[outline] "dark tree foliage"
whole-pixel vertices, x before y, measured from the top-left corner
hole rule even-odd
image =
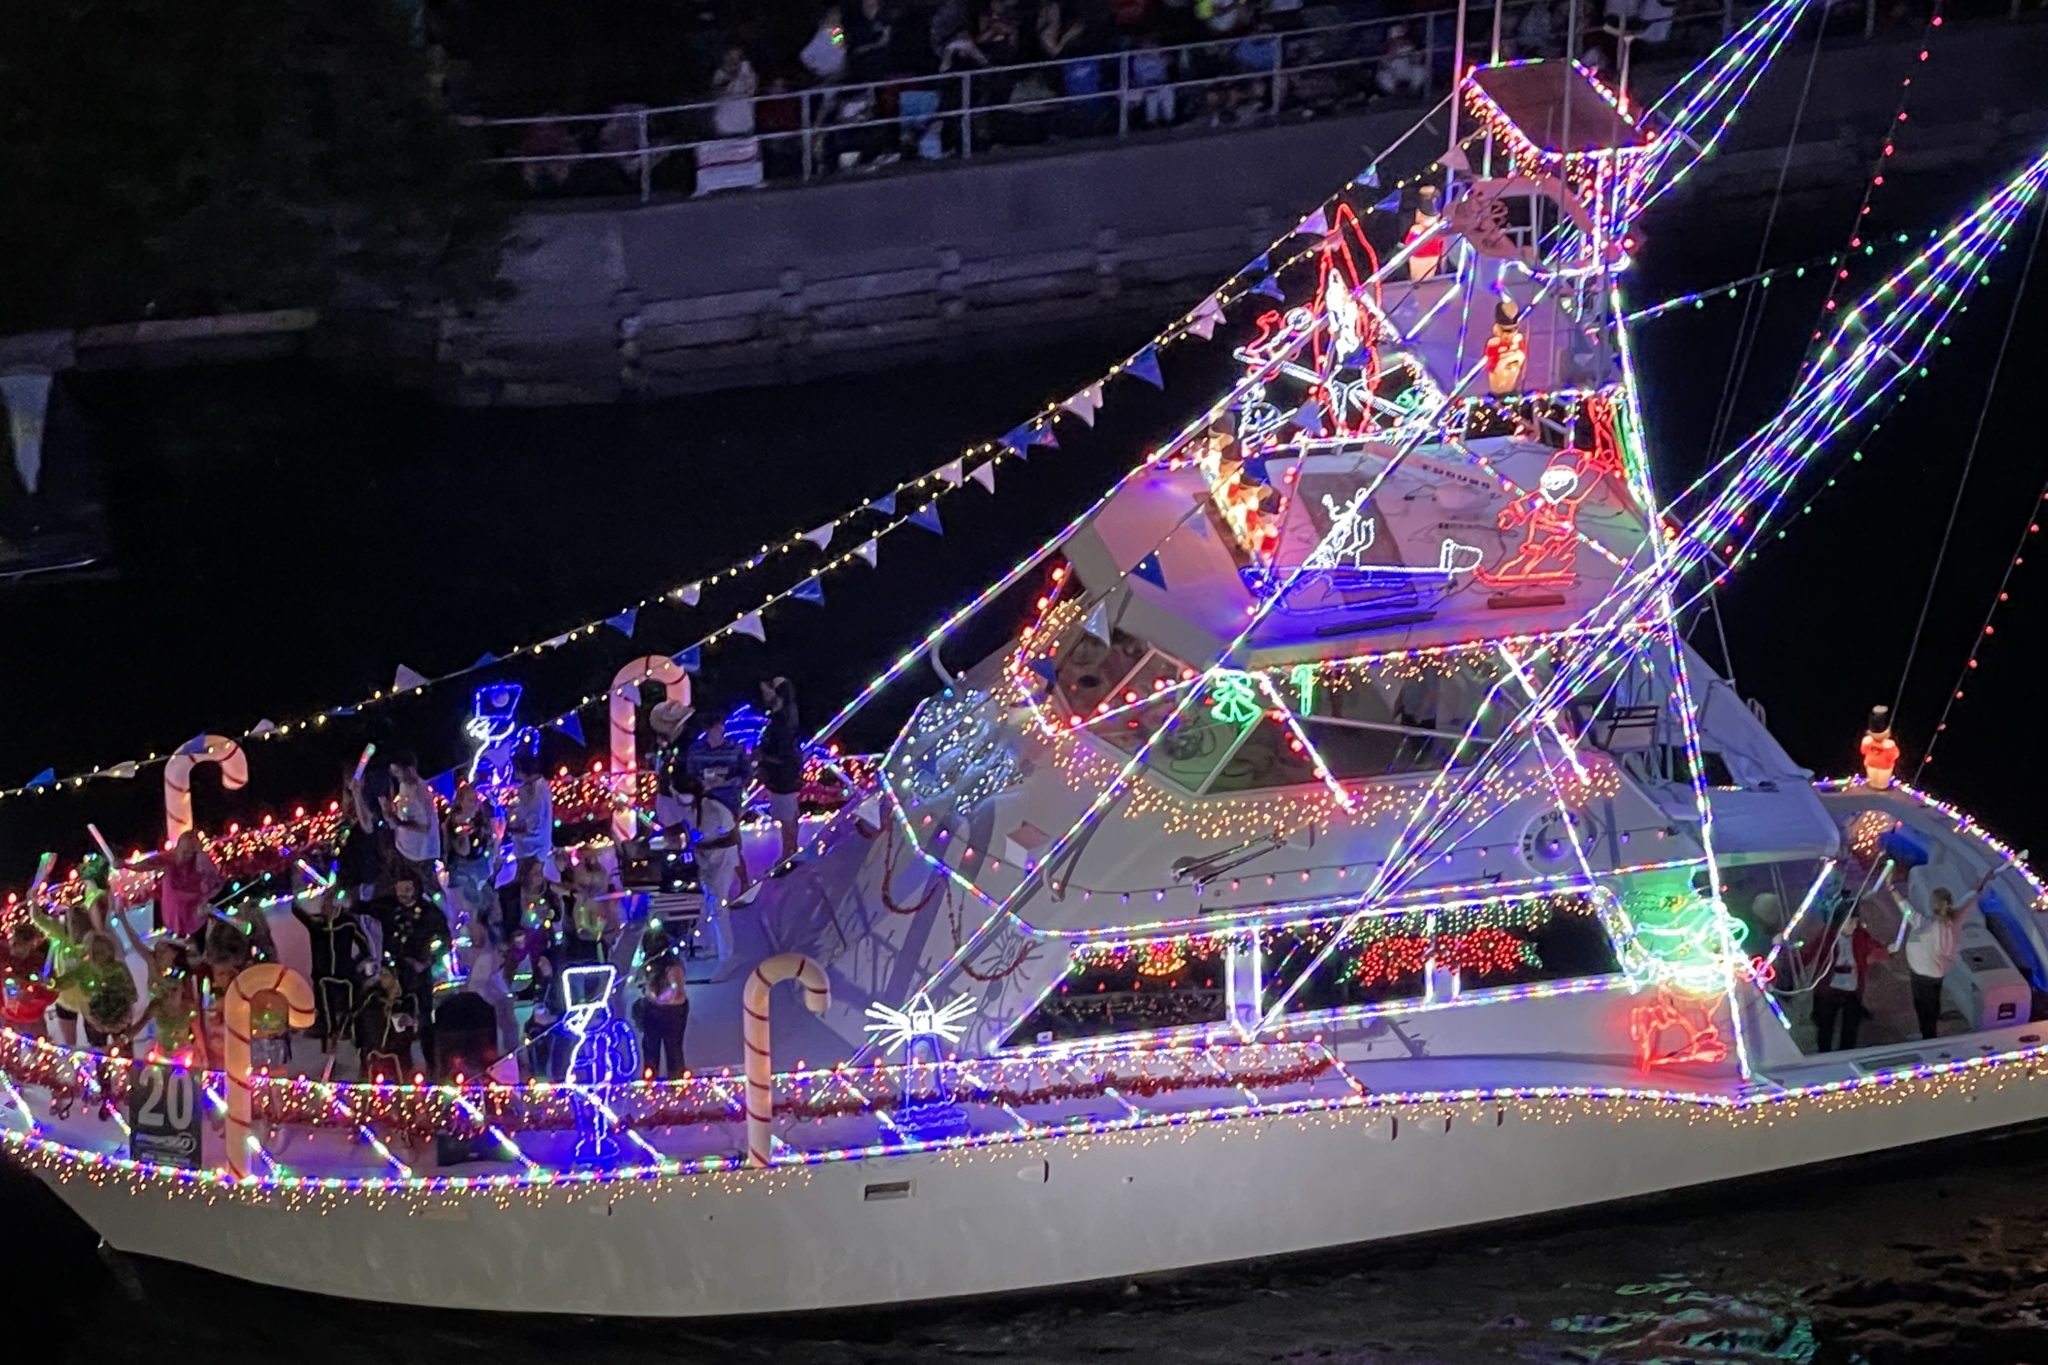
[[[9,0],[0,7],[0,332],[288,306],[404,307],[469,296],[486,287],[494,272],[506,218],[475,161],[474,140],[450,119],[435,88],[430,67],[397,0]]]

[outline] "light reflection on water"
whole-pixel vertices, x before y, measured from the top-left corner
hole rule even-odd
[[[36,1286],[37,1303],[13,1308],[45,1322],[81,1324],[57,1359],[156,1363],[166,1340],[194,1358],[217,1351],[317,1365],[426,1361],[776,1362],[780,1365],[926,1365],[965,1360],[1011,1365],[1127,1359],[1213,1365],[1389,1365],[1764,1362],[1989,1365],[2048,1360],[2048,1166],[2038,1130],[2002,1140],[1965,1142],[1684,1197],[1428,1241],[994,1302],[762,1322],[595,1322],[372,1307],[253,1288],[172,1266],[105,1265],[92,1255],[92,1237],[18,1174],[0,1179],[0,1284]]]

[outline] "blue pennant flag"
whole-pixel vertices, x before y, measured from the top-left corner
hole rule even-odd
[[[1156,552],[1152,552],[1143,557],[1131,570],[1131,574],[1144,580],[1163,590],[1167,586],[1164,573]]]
[[[1360,184],[1370,188],[1379,188],[1381,184],[1376,162],[1368,165],[1360,177]]]
[[[1270,485],[1271,480],[1266,457],[1262,455],[1247,456],[1242,462],[1242,470],[1246,477],[1262,485]]]
[[[450,771],[430,779],[426,783],[430,790],[445,801],[453,802],[457,780],[456,771]]]
[[[637,607],[627,609],[605,620],[605,624],[620,631],[629,638],[633,636],[637,618]]]
[[[56,776],[53,768],[46,768],[30,779],[24,786],[31,788],[39,787],[54,784]]]
[[[1056,434],[1051,426],[1047,424],[1036,428],[1032,431],[1031,444],[1045,446],[1049,448],[1057,448],[1059,444]]]
[[[1057,666],[1051,659],[1041,656],[1036,656],[1031,659],[1029,666],[1033,672],[1039,676],[1050,686],[1055,683],[1057,675]]]
[[[909,520],[914,524],[938,534],[943,534],[943,527],[935,503],[928,503],[909,514]]]
[[[1325,434],[1324,417],[1321,407],[1312,401],[1302,405],[1293,415],[1292,419],[1297,427],[1310,435],[1319,436]]]
[[[1247,265],[1242,273],[1262,273],[1268,271],[1270,262],[1268,253],[1262,253]]]
[[[872,508],[886,515],[893,515],[896,510],[896,495],[892,492],[874,499],[870,504]]]
[[[1284,300],[1284,292],[1277,279],[1276,275],[1268,274],[1262,278],[1254,288],[1252,292],[1268,295],[1276,299]]]
[[[820,581],[815,575],[797,584],[792,590],[792,595],[795,599],[822,605],[825,600],[825,595]]]
[[[702,666],[702,652],[701,647],[693,645],[673,656],[674,661],[684,668],[687,673],[700,673]]]
[[[484,668],[500,661],[498,656],[486,650],[471,666],[472,669]]]
[[[1163,380],[1156,346],[1147,346],[1133,358],[1127,368],[1130,373],[1144,380],[1156,388],[1163,388]]]
[[[1035,434],[1029,427],[1017,427],[1002,437],[1002,444],[1020,459],[1029,459],[1029,447],[1034,443]]]
[[[1372,206],[1374,210],[1388,212],[1396,211],[1400,206],[1401,200],[1401,191],[1397,188]]]
[[[584,733],[579,717],[573,712],[552,722],[552,726],[566,735],[580,745],[585,743]]]

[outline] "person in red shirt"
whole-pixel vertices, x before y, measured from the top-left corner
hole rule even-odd
[[[1851,911],[1822,934],[1812,951],[1819,959],[1813,962],[1815,980],[1811,1000],[1817,1051],[1850,1050],[1857,1047],[1861,1022],[1866,1013],[1862,996],[1872,962],[1887,955],[1885,949],[1864,927],[1860,914]]]

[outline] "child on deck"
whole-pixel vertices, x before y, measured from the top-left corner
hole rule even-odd
[[[68,992],[56,987],[56,981],[86,961],[86,943],[96,930],[84,903],[75,903],[66,907],[61,921],[32,907],[29,912],[31,925],[47,940],[47,971],[57,995],[54,1009],[56,1041],[65,1047],[75,1047],[82,992],[75,990]]]
[[[85,959],[58,975],[52,983],[57,988],[59,1005],[84,1018],[87,1042],[94,1048],[125,1054],[134,1019],[137,996],[134,980],[111,933],[93,932],[85,938]]]
[[[137,1027],[149,1026],[154,1029],[153,1051],[164,1059],[203,1069],[210,1064],[201,1018],[201,1000],[197,976],[186,951],[174,942],[160,942],[152,952],[154,970],[149,1003]]]

